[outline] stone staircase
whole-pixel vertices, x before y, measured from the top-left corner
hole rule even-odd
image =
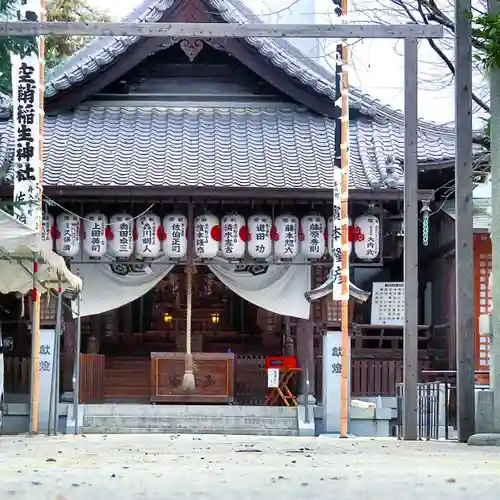
[[[182,433],[205,434],[260,435],[277,436],[298,436],[298,412],[296,408],[282,407],[214,405],[167,405],[111,404],[101,404],[99,405],[83,405],[83,426],[81,432],[89,434],[114,434],[127,433],[131,434],[150,433],[158,433],[177,434]]]

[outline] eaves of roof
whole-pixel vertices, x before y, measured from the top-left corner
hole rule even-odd
[[[49,99],[60,92],[68,89],[77,82],[81,82],[90,74],[111,63],[141,38],[133,36],[124,36],[120,37],[101,37],[92,42],[54,70],[47,80],[45,88],[45,96]],[[334,76],[332,72],[307,57],[285,39],[248,38],[245,40],[254,47],[273,64],[319,93],[335,100]],[[358,109],[362,114],[375,118],[387,119],[400,125],[404,125],[404,113],[385,105],[354,87],[350,87],[349,92],[351,109]],[[261,19],[239,0],[202,0],[212,10],[220,15],[225,22],[238,24],[261,23]],[[181,0],[144,0],[135,10],[123,19],[145,23],[158,22],[168,10]],[[422,132],[433,135],[445,136],[454,141],[454,129],[447,126],[426,121],[420,121],[419,126]],[[0,116],[9,116],[10,110],[3,108],[0,112]]]

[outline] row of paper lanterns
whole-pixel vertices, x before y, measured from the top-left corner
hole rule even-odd
[[[138,258],[157,258],[163,255],[170,259],[184,259],[187,254],[187,217],[181,214],[169,214],[162,219],[156,214],[148,213],[136,218],[128,214],[115,214],[109,218],[101,213],[92,213],[81,218],[69,213],[62,213],[55,219],[50,213],[44,216],[42,237],[45,244],[62,256],[72,258],[78,256],[81,250],[90,257],[99,258],[108,255],[115,258],[128,259],[134,255]],[[195,217],[194,228],[194,250],[197,257],[207,259],[219,256],[233,261],[241,260],[247,255],[255,259],[267,259],[274,253],[275,258],[282,260],[291,260],[300,253],[307,259],[321,259],[327,251],[332,258],[335,254],[334,223],[332,216],[327,222],[321,215],[308,215],[301,218],[288,214],[280,215],[273,220],[268,214],[251,215],[248,219],[238,213],[231,213],[219,218],[211,213]],[[354,220],[354,225],[349,221],[350,247],[359,259],[372,260],[378,257],[380,230],[378,217],[371,215],[361,215]]]

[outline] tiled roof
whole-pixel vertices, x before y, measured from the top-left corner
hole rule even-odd
[[[491,230],[492,223],[492,219],[491,212],[488,212],[488,210],[482,207],[473,206],[473,230],[476,232],[487,232]],[[449,216],[453,219],[456,220],[455,200],[447,200],[444,204],[442,210]]]
[[[86,76],[111,63],[124,52],[141,38],[132,36],[99,38],[80,51],[73,57],[55,69],[46,84],[45,95],[49,98],[83,80]],[[305,57],[295,46],[283,39],[247,38],[247,42],[253,46],[273,64],[312,88],[317,92],[335,98],[334,78],[333,73],[311,59]],[[261,22],[260,18],[239,0],[202,0],[207,6],[208,11],[218,13],[226,22],[244,24]],[[403,125],[404,117],[401,112],[382,104],[356,88],[350,87],[350,107],[356,109],[369,116],[389,119]],[[143,22],[158,22],[166,11],[182,0],[144,0],[130,15],[126,16],[125,20]],[[452,128],[428,122],[421,122],[421,128],[440,136],[445,140],[454,141],[454,132]]]
[[[483,183],[476,186],[473,192],[473,229],[478,232],[491,230],[492,222],[492,211],[491,188],[491,183],[489,180],[487,183]],[[442,207],[443,211],[449,216],[454,219],[456,219],[456,213],[455,200],[446,200]]]
[[[82,105],[76,111],[46,117],[44,184],[51,186],[192,186],[308,189],[331,189],[334,152],[334,120],[317,115],[303,108],[282,104],[257,107],[113,107],[102,105]],[[350,150],[351,166],[350,187],[360,189],[401,188],[403,184],[403,171],[398,161],[388,167],[387,158],[402,159],[404,148],[403,130],[398,124],[382,118],[360,118],[351,122],[350,129],[351,145]],[[453,158],[455,146],[439,138],[430,139],[422,134],[419,141],[419,158],[422,163],[437,158]],[[7,165],[13,154],[12,121],[5,125],[0,144],[0,165]]]
[[[143,186],[198,186],[331,189],[334,152],[334,121],[292,105],[264,104],[259,107],[234,104],[211,107],[196,103],[185,108],[165,102],[156,107],[130,106],[82,105],[75,111],[46,117],[46,137],[44,183],[48,185]],[[379,103],[356,89],[350,87],[350,107],[361,112],[362,117],[350,122],[351,189],[403,188],[403,171],[400,163],[404,158],[404,118],[402,113]],[[138,37],[104,37],[96,40],[56,69],[46,84],[45,91],[48,98],[84,80],[86,76],[111,63],[137,41]],[[308,59],[287,41],[249,38],[248,42],[273,64],[318,92],[334,99],[333,76],[327,69]],[[419,162],[440,162],[453,159],[455,151],[453,130],[442,126],[419,122]],[[209,11],[218,13],[226,22],[253,23],[261,21],[239,0],[202,0]],[[141,22],[156,22],[180,0],[146,0],[127,19]],[[12,156],[12,123],[3,121],[0,125],[0,168],[5,170]]]

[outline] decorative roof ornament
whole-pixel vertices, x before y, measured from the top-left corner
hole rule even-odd
[[[203,48],[203,41],[199,39],[182,39],[179,45],[181,49],[192,63],[194,60]]]
[[[325,282],[316,288],[305,293],[305,297],[308,302],[312,302],[316,300],[324,297],[328,295],[332,295],[335,281],[335,271],[332,267],[329,272],[328,276]],[[349,293],[350,297],[354,298],[362,303],[367,301],[371,294],[370,292],[367,292],[357,287],[351,282],[349,282]]]

